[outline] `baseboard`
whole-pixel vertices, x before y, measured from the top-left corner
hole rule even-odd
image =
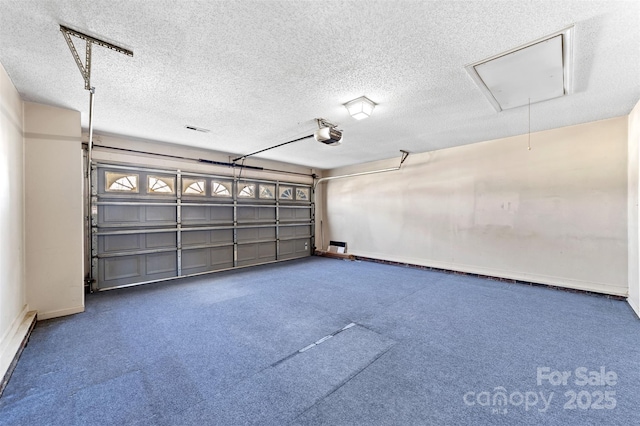
[[[531,276],[531,280],[524,280],[501,271],[485,270],[479,270],[476,268],[465,268],[463,264],[458,267],[454,267],[448,264],[439,263],[435,265],[426,265],[401,261],[383,259],[371,256],[365,256],[355,253],[353,253],[357,260],[367,261],[386,264],[413,267],[422,269],[454,274],[467,275],[486,279],[493,280],[552,288],[566,291],[597,295],[620,300],[626,300],[627,296],[626,292],[617,291],[611,290],[605,291],[599,288],[592,287],[582,283],[560,281],[556,279],[551,279],[547,277]]]
[[[43,320],[55,318],[84,312],[85,309],[83,305],[78,307],[68,308],[60,310],[53,311],[39,312],[38,315],[38,320]]]
[[[635,300],[631,298],[627,298],[627,301],[635,313],[638,318],[640,319],[640,307]]]
[[[355,260],[355,256],[351,254],[343,253],[337,253],[321,250],[315,250],[314,254],[317,256],[328,257],[346,260]]]
[[[16,320],[10,331],[0,343],[0,377],[2,377],[0,384],[0,398],[17,364],[19,358],[30,337],[31,332],[36,324],[37,316],[36,310],[27,312],[26,306]]]

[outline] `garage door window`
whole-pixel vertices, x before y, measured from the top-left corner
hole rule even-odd
[[[231,197],[230,184],[222,182],[216,181],[212,181],[212,196],[217,197]]]
[[[127,174],[111,172],[105,172],[106,183],[105,184],[105,190],[109,192],[131,192],[138,193],[138,174]]]
[[[240,184],[238,188],[239,189],[238,193],[238,197],[247,198],[254,198],[255,196],[255,184]]]
[[[309,189],[307,188],[297,188],[296,191],[296,199],[300,201],[304,200],[305,201],[309,200]]]
[[[147,187],[147,192],[152,193],[173,194],[175,185],[173,178],[153,176],[148,176]]]
[[[280,189],[279,199],[289,200],[293,199],[293,188],[289,187],[285,187],[281,186]]]
[[[274,199],[275,197],[275,186],[273,185],[266,185],[260,184],[260,189],[259,198],[264,199]]]
[[[206,180],[197,180],[184,178],[183,181],[183,194],[188,195],[199,195],[203,196],[207,194],[205,192],[206,184]]]

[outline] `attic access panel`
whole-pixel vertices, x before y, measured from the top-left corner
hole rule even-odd
[[[564,30],[527,44],[484,60],[469,65],[465,67],[471,76],[497,111],[523,106],[532,103],[553,99],[570,93],[571,89],[572,72],[571,36],[573,27]]]

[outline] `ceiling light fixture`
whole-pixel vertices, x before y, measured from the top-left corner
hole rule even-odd
[[[369,117],[372,113],[376,104],[365,96],[360,97],[344,104],[351,116],[357,120],[361,120]]]

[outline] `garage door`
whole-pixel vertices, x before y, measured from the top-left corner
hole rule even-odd
[[[257,180],[116,165],[98,164],[92,168],[91,222],[92,226],[92,290],[101,290],[153,282],[309,256],[313,245],[313,195],[311,186],[277,181]]]

